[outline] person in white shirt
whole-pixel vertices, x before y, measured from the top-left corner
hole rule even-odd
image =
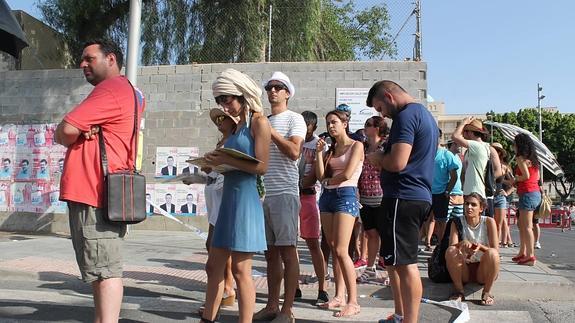
[[[288,100],[294,97],[295,89],[288,76],[281,72],[274,72],[270,79],[265,83],[265,87],[272,112],[268,118],[271,126],[271,138],[269,162],[268,170],[264,177],[266,195],[263,203],[268,250],[266,252],[268,287],[268,298],[266,306],[253,316],[253,320],[275,320],[272,322],[290,322],[295,320],[292,311],[293,304],[296,293],[299,274],[299,263],[297,252],[298,219],[300,208],[298,184],[299,179],[297,162],[300,156],[301,149],[306,133],[306,126],[303,117],[299,114],[288,110]],[[283,305],[280,312],[279,299],[281,282],[282,264],[283,268],[285,294]]]

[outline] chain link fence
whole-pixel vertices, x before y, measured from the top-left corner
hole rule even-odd
[[[370,0],[245,0],[241,1],[221,0],[215,1],[165,0],[144,2],[142,21],[142,65],[230,62],[379,60],[402,60],[415,58],[416,2],[401,0],[380,1]]]
[[[419,60],[417,40],[419,0],[165,0],[142,0],[140,65],[165,65],[199,63],[323,61],[386,60]],[[72,56],[76,60],[86,40],[107,36],[126,46],[127,41],[129,0],[111,0],[107,1],[79,0],[72,2],[65,0],[39,0],[37,4],[43,21],[62,34]],[[86,17],[91,17],[89,28],[85,28]],[[77,66],[77,61],[70,65]]]

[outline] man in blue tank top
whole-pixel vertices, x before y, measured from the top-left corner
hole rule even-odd
[[[389,275],[395,304],[395,313],[386,320],[380,322],[402,321],[408,323],[414,323],[418,321],[419,304],[422,296],[422,285],[417,264],[418,243],[420,227],[430,212],[432,198],[431,189],[435,157],[439,132],[436,122],[429,111],[412,97],[399,85],[392,81],[385,80],[374,83],[368,94],[367,106],[372,107],[386,117],[393,119],[388,141],[384,152],[375,152],[368,156],[371,163],[381,167],[381,184],[383,189],[382,212],[378,226],[382,244],[381,253]]]

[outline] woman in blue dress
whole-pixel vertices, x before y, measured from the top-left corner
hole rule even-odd
[[[270,126],[266,117],[262,115],[261,91],[258,85],[246,75],[233,69],[228,69],[220,74],[212,86],[213,94],[217,103],[231,116],[240,118],[236,131],[224,143],[224,148],[233,148],[258,159],[257,163],[233,157],[228,154],[217,151],[213,151],[205,155],[207,162],[214,166],[225,164],[238,169],[224,173],[223,195],[218,218],[215,226],[211,248],[206,266],[208,278],[205,309],[202,316],[202,322],[214,322],[222,299],[225,264],[228,256],[232,256],[232,272],[237,284],[239,311],[239,322],[251,323],[255,304],[255,290],[251,274],[253,253],[266,250],[265,232],[263,210],[256,184],[256,176],[264,174],[267,170],[271,137]]]

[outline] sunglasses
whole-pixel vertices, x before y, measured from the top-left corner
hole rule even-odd
[[[274,89],[278,92],[282,90],[287,90],[287,87],[285,85],[281,84],[269,84],[264,87],[266,91],[272,91],[270,90]]]
[[[216,116],[215,121],[216,125],[220,126],[225,119],[226,117],[225,115],[221,115],[217,117]]]
[[[222,105],[231,103],[234,98],[234,96],[230,95],[221,95],[216,97],[215,96],[215,101],[218,105]]]

